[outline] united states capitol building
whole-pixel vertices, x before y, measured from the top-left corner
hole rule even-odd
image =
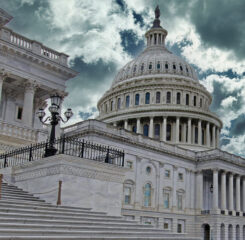
[[[84,142],[116,149],[125,153],[119,162],[112,157],[106,160],[92,161],[77,153],[85,150],[78,145],[69,145],[69,152],[63,149],[54,156],[43,158],[39,161],[29,161],[23,164],[10,164],[6,157],[4,166],[0,171],[6,181],[19,187],[50,203],[56,204],[57,194],[46,191],[57,186],[57,181],[62,180],[62,206],[87,207],[97,211],[104,211],[113,216],[122,216],[129,221],[133,220],[162,230],[163,234],[180,234],[175,239],[226,239],[241,240],[245,238],[245,159],[219,149],[219,137],[222,126],[222,122],[217,115],[208,109],[212,102],[212,97],[205,87],[200,83],[193,67],[184,60],[170,52],[165,45],[168,32],[160,24],[160,11],[158,6],[155,11],[155,19],[152,26],[145,34],[146,47],[140,55],[125,65],[116,75],[111,85],[98,102],[99,117],[95,120],[88,120],[57,130],[60,137],[74,139],[84,147]],[[51,49],[36,41],[25,38],[4,26],[13,18],[1,9],[0,48],[0,152],[5,153],[13,149],[43,141],[48,138],[48,132],[36,115],[37,109],[46,107],[46,101],[54,92],[64,98],[67,94],[65,90],[65,82],[79,74],[67,66],[68,55]],[[173,239],[161,237],[155,239]]]

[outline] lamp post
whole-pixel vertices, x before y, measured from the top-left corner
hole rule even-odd
[[[43,121],[45,114],[44,109],[40,108],[38,112],[37,113],[37,117],[38,115],[40,121],[45,125],[50,125],[51,127],[51,131],[50,135],[49,144],[45,151],[45,155],[43,156],[47,157],[52,156],[56,154],[57,150],[54,146],[55,140],[55,128],[58,124],[60,120],[65,123],[66,122],[73,116],[73,112],[72,112],[71,108],[68,108],[64,114],[65,114],[66,120],[63,120],[63,119],[59,114],[60,105],[61,101],[61,97],[57,94],[55,94],[50,97],[51,101],[51,105],[49,108],[49,112],[52,114],[49,116],[44,120]],[[50,123],[45,123],[48,122]]]

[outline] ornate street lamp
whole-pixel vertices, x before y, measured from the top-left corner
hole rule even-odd
[[[50,96],[51,100],[51,105],[49,108],[50,114],[51,112],[51,116],[49,116],[44,120],[43,121],[45,114],[44,109],[40,108],[38,112],[37,111],[37,115],[42,123],[45,125],[51,125],[51,130],[49,144],[45,151],[45,157],[52,156],[56,154],[57,150],[54,146],[55,140],[55,128],[58,124],[60,120],[65,123],[66,122],[73,116],[73,112],[72,112],[71,108],[68,108],[66,112],[64,114],[66,118],[66,120],[63,119],[59,114],[60,105],[61,101],[61,97],[57,94]],[[45,123],[48,122],[50,123]]]

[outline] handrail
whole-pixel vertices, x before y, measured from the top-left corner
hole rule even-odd
[[[71,137],[61,137],[63,138],[55,139],[54,146],[57,150],[56,154],[62,154],[74,156],[112,164],[120,166],[124,166],[124,153],[123,151],[106,146],[100,145],[90,142]],[[33,161],[37,161],[45,157],[45,152],[48,147],[49,149],[49,141],[45,142],[39,143],[4,153],[0,155],[0,168],[4,168],[13,166],[20,165]]]

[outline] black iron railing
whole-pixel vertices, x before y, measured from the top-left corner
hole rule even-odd
[[[75,138],[71,138],[65,137],[67,138],[61,138],[55,140],[54,146],[57,150],[56,154],[64,154],[84,158],[116,165],[120,166],[124,166],[124,152],[114,148],[108,147],[83,140]],[[0,168],[3,168],[17,165],[21,165],[27,162],[40,160],[40,159],[45,157],[45,151],[49,146],[49,142],[44,142],[14,150],[0,155]]]

